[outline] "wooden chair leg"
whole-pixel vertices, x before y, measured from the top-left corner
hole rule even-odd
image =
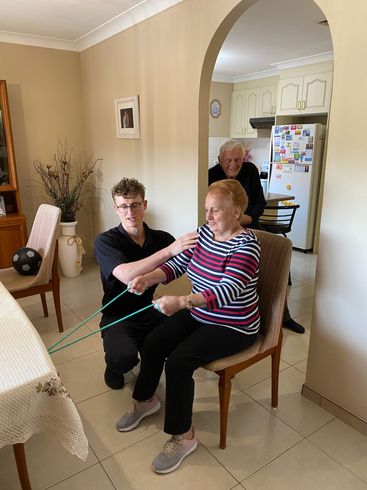
[[[229,404],[232,384],[230,375],[229,377],[225,370],[220,372],[218,386],[219,390],[220,410],[220,442],[219,447],[224,450],[226,447],[227,423],[228,419]]]
[[[52,291],[54,302],[57,320],[58,324],[59,332],[63,332],[64,330],[62,316],[61,310],[60,291],[60,282],[59,280],[55,280],[54,282],[53,280],[53,287]]]
[[[22,443],[18,443],[13,445],[13,449],[16,461],[17,470],[22,490],[31,490],[31,486],[28,473],[25,455],[24,444]]]
[[[271,404],[274,409],[278,406],[278,398],[279,376],[279,372],[280,360],[282,340],[282,332],[281,330],[279,341],[274,353],[271,355],[272,363],[272,373]]]
[[[48,317],[48,310],[46,298],[46,294],[44,293],[40,293],[41,299],[43,310],[44,316],[47,317]]]

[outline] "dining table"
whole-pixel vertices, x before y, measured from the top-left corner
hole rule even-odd
[[[80,417],[76,407],[60,379],[56,369],[39,334],[19,304],[0,281],[0,357],[1,361],[0,376],[0,449],[8,444],[13,446],[19,479],[23,490],[31,490],[31,485],[28,473],[24,444],[33,435],[40,432],[51,432],[56,434],[60,442],[66,450],[84,461],[88,454],[88,441],[85,435]]]
[[[265,200],[267,205],[270,206],[278,205],[280,202],[285,201],[290,201],[295,199],[295,196],[289,195],[279,194],[275,193],[265,192],[264,195]]]

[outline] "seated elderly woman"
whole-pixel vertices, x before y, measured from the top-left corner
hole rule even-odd
[[[209,186],[205,202],[206,219],[207,223],[199,228],[197,245],[177,255],[150,273],[135,278],[128,287],[130,291],[139,294],[152,285],[170,282],[186,272],[192,284],[192,293],[187,296],[164,296],[155,302],[155,307],[169,317],[147,336],[141,356],[141,368],[133,393],[132,407],[115,425],[120,432],[134,429],[143,418],[159,410],[160,402],[155,393],[164,365],[166,377],[166,393],[164,431],[172,436],[165,444],[163,450],[153,461],[153,470],[158,473],[168,473],[176,469],[185,457],[196,449],[197,441],[192,424],[192,411],[194,395],[194,385],[193,374],[196,369],[214,360],[234,354],[250,346],[255,340],[260,324],[257,289],[260,252],[260,245],[254,233],[240,225],[242,215],[247,206],[247,195],[239,182],[233,179],[224,179]]]

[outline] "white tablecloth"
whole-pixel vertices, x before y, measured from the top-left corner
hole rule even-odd
[[[77,409],[61,382],[54,365],[38,333],[17,302],[0,282],[0,448],[6,445],[25,442],[35,433],[48,431],[56,433],[64,447],[73,454],[85,461],[88,454],[88,444]]]

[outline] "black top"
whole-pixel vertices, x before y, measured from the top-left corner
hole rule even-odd
[[[100,267],[100,272],[104,293],[102,304],[104,305],[125,289],[127,285],[123,283],[113,276],[112,272],[115,267],[123,263],[129,263],[143,259],[168,246],[175,240],[173,236],[166,232],[158,230],[150,229],[144,222],[145,236],[145,241],[142,247],[133,241],[121,225],[104,232],[97,236],[94,245],[94,250],[95,256]],[[141,296],[127,292],[105,309],[102,314],[110,317],[122,317],[144,307],[152,302],[154,292],[157,286],[152,286],[145,291]],[[157,312],[153,308],[145,311],[152,312]],[[131,318],[138,320],[140,315]]]
[[[249,202],[245,214],[249,215],[252,219],[252,223],[250,226],[257,223],[259,218],[262,214],[266,205],[266,202],[264,196],[259,174],[257,166],[250,162],[243,162],[241,169],[236,178],[244,188],[247,194]],[[209,170],[209,185],[214,182],[227,178],[225,173],[219,163],[210,169]]]

